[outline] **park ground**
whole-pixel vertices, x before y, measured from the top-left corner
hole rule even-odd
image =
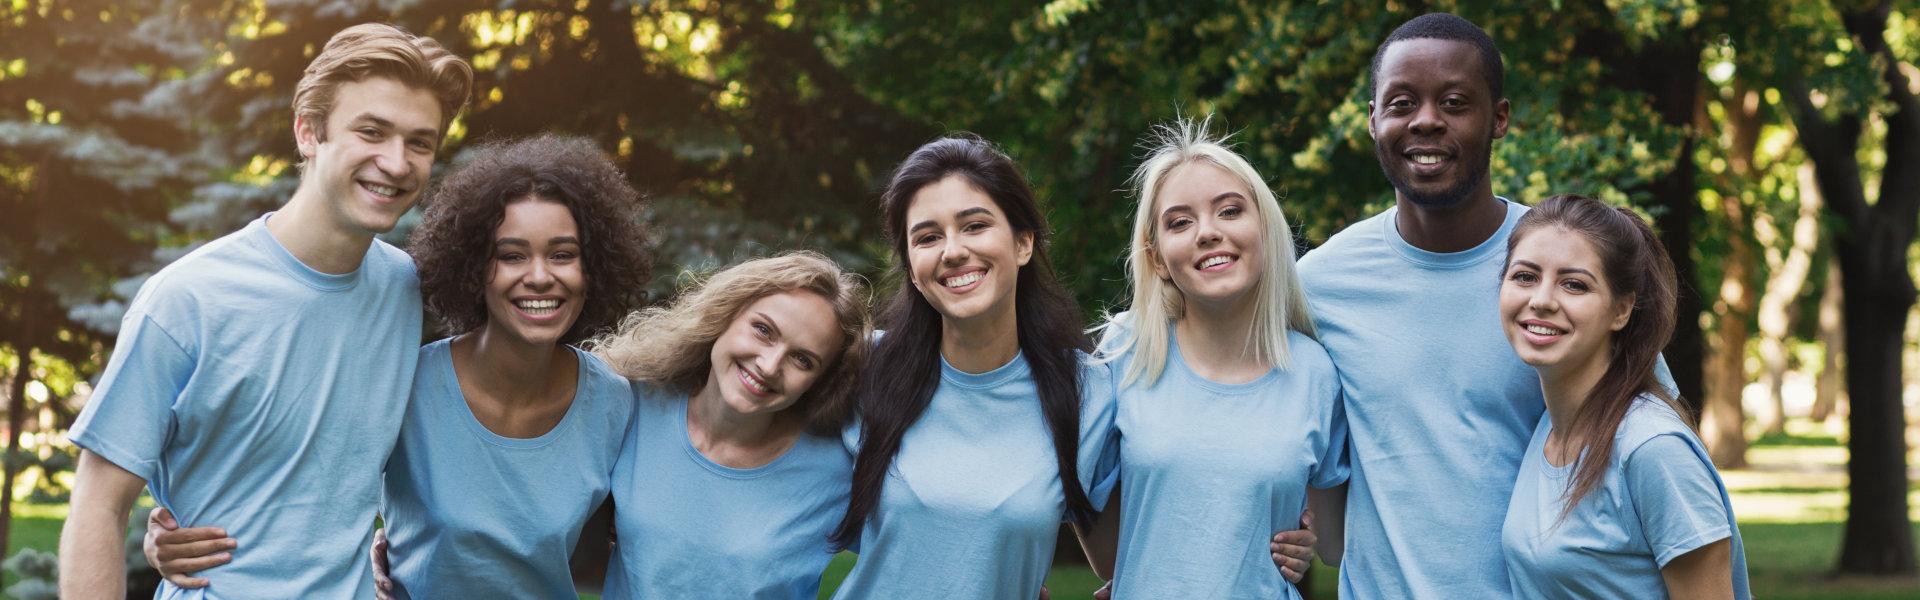
[[[1904,599],[1920,597],[1920,576],[1897,579],[1836,578],[1832,573],[1836,564],[1847,500],[1846,449],[1836,433],[1838,423],[1825,425],[1797,419],[1789,421],[1787,435],[1759,437],[1747,454],[1752,468],[1723,472],[1744,537],[1752,586],[1756,596],[1772,600],[1817,599]],[[9,547],[55,550],[66,505],[21,503],[16,505]],[[1050,575],[1047,582],[1055,600],[1087,600],[1100,583],[1088,568],[1063,562]],[[1315,598],[1335,598],[1338,570],[1318,564],[1310,571]],[[828,568],[820,598],[827,598],[852,564],[852,555],[842,555]],[[1911,503],[1920,508],[1920,486],[1914,486]],[[1920,482],[1920,468],[1910,474],[1910,481]],[[1920,521],[1920,510],[1912,515]]]

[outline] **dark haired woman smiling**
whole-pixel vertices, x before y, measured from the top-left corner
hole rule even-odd
[[[878,341],[860,397],[861,427],[848,433],[849,447],[858,449],[851,502],[834,540],[844,545],[859,544],[861,558],[837,592],[835,598],[1037,598],[1053,556],[1060,521],[1086,522],[1099,508],[1091,499],[1107,499],[1112,483],[1112,386],[1106,367],[1087,367],[1082,359],[1091,346],[1073,302],[1054,279],[1046,253],[1048,229],[1029,186],[1009,158],[979,139],[943,138],[917,149],[896,171],[881,201],[898,268],[906,279],[881,316],[888,333]]]

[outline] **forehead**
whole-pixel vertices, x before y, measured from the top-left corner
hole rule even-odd
[[[821,356],[830,356],[839,349],[836,342],[839,325],[831,304],[819,294],[801,290],[789,290],[762,297],[749,304],[740,316],[762,315],[774,321],[784,337],[798,345]]]
[[[1192,160],[1175,167],[1168,172],[1156,196],[1155,202],[1158,207],[1168,200],[1181,201],[1207,201],[1223,193],[1231,191],[1251,199],[1251,192],[1241,179],[1220,166],[1208,160]]]
[[[1429,38],[1416,38],[1397,41],[1389,45],[1382,51],[1378,76],[1377,87],[1383,93],[1395,87],[1419,90],[1440,87],[1467,87],[1488,94],[1484,66],[1477,47],[1465,41]]]
[[[569,209],[563,204],[536,196],[528,196],[511,202],[505,206],[501,221],[496,232],[496,237],[518,237],[530,239],[573,234],[578,227]],[[524,232],[547,232],[551,235],[530,237],[518,234]]]
[[[410,86],[390,77],[373,76],[357,81],[344,82],[335,87],[333,110],[328,116],[329,122],[345,123],[347,119],[355,119],[365,116],[375,117],[393,123],[402,130],[423,129],[439,129],[442,108],[433,92],[425,88]]]
[[[1574,267],[1586,269],[1597,274],[1602,272],[1603,260],[1598,250],[1586,236],[1571,230],[1554,225],[1545,225],[1533,229],[1525,234],[1515,243],[1509,260],[1526,260],[1550,269],[1561,267]]]
[[[956,213],[975,207],[987,208],[997,215],[1005,215],[993,198],[977,188],[964,175],[952,174],[919,189],[912,197],[906,213],[908,226],[930,220],[938,221],[952,218]]]

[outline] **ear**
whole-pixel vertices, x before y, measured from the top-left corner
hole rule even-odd
[[[1375,102],[1372,100],[1367,101],[1367,128],[1370,138],[1377,141],[1378,138],[1376,124],[1377,115]],[[1504,133],[1504,127],[1500,130]]]
[[[1018,233],[1016,238],[1017,252],[1017,265],[1022,266],[1026,266],[1031,258],[1033,249],[1034,233],[1030,231]]]
[[[1510,101],[1502,97],[1494,106],[1492,137],[1496,139],[1504,137],[1508,131],[1510,119]]]
[[[311,159],[317,152],[317,146],[322,135],[314,128],[315,124],[300,116],[296,116],[295,123],[296,144],[300,155],[304,158]]]
[[[1635,306],[1635,295],[1628,294],[1616,300],[1614,308],[1616,313],[1614,320],[1610,325],[1610,330],[1616,332],[1621,331],[1630,320]]]
[[[1167,266],[1163,256],[1158,253],[1150,242],[1142,249],[1149,259],[1149,263],[1155,275],[1162,280],[1170,280],[1170,270]]]

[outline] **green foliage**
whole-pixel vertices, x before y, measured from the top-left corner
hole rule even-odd
[[[56,600],[58,596],[57,556],[52,552],[42,551],[31,548],[22,548],[12,556],[0,563],[0,567],[17,577],[16,581],[8,587],[7,591],[10,596],[19,600]]]

